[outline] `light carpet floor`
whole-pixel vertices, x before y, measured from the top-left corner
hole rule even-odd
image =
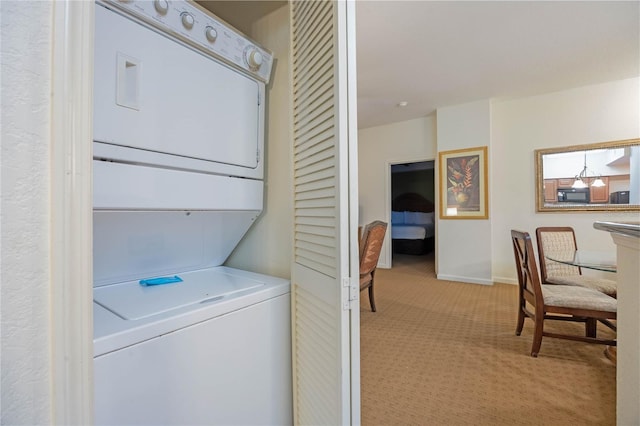
[[[361,292],[361,371],[362,425],[615,425],[616,368],[604,355],[604,346],[544,337],[538,359],[529,355],[532,341],[533,323],[527,318],[521,337],[515,335],[517,311],[517,286],[506,284],[489,286],[436,280],[434,270],[433,254],[425,256],[394,255],[393,269],[377,269],[375,286],[376,314],[370,311],[367,293]],[[547,322],[546,329],[582,333],[584,325],[564,322]],[[615,335],[599,324],[598,335]]]

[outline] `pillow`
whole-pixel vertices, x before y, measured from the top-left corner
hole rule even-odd
[[[404,223],[407,224],[413,224],[414,218],[414,212],[406,211],[404,211]]]
[[[429,223],[433,224],[435,222],[434,213],[435,212],[428,212],[427,214],[426,212],[428,223]]]
[[[433,223],[434,217],[434,213],[432,212],[427,213],[423,212],[412,212],[406,211],[404,219],[406,224],[424,225]]]
[[[404,213],[404,220],[406,224],[412,224],[412,225],[416,224],[418,220],[419,220],[417,215],[420,212],[406,211]]]
[[[404,212],[392,211],[391,219],[391,223],[394,224],[404,224],[405,222],[405,217]]]

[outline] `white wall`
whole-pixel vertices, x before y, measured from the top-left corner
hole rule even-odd
[[[490,219],[442,219],[438,215],[436,233],[436,264],[437,278],[442,279],[483,284],[491,284],[491,231],[492,223]],[[502,184],[502,180],[494,179],[491,139],[491,102],[486,100],[466,104],[437,109],[438,152],[458,149],[489,146],[488,157],[489,174],[488,179],[489,203],[489,218],[492,214],[492,183]]]
[[[292,194],[291,141],[289,116],[290,106],[289,81],[289,6],[284,6],[253,24],[252,38],[274,52],[276,60],[270,84],[267,88],[267,102],[265,144],[266,167],[265,176],[265,207],[263,213],[236,248],[225,264],[229,266],[289,279],[291,272],[293,208]]]
[[[36,2],[0,1],[1,45],[1,176],[0,201],[1,205],[0,322],[1,328],[0,375],[0,424],[52,424],[51,363],[50,292],[56,290],[50,288],[50,183],[51,103],[50,99],[51,79],[51,66],[52,2]]]
[[[359,184],[360,224],[378,219],[390,221],[385,193],[388,193],[388,164],[436,158],[436,123],[437,127],[437,152],[485,145],[489,147],[489,220],[437,220],[437,277],[467,282],[486,283],[496,282],[517,283],[509,234],[511,229],[522,229],[534,234],[536,227],[571,225],[576,231],[579,247],[587,249],[616,249],[607,233],[593,229],[593,222],[600,220],[640,220],[638,212],[597,212],[535,213],[534,150],[538,149],[636,138],[640,137],[640,78],[634,78],[525,98],[497,101],[487,100],[438,109],[437,120],[430,117],[359,130]],[[390,267],[390,258],[381,256],[379,267]],[[391,250],[383,248],[383,255]]]
[[[391,189],[390,184],[390,164],[432,160],[436,159],[436,123],[434,117],[425,117],[393,124],[362,129],[358,132],[359,212],[359,224],[363,225],[376,220],[382,220],[390,224]],[[391,267],[390,237],[386,236],[379,262],[379,267],[386,268]]]
[[[494,102],[492,114],[491,171],[494,181],[491,190],[491,213],[493,249],[492,254],[492,273],[494,281],[505,282],[515,282],[515,268],[509,233],[511,229],[519,229],[534,233],[537,226],[574,226],[579,247],[587,249],[616,249],[608,233],[593,229],[593,222],[601,220],[640,220],[638,212],[627,213],[591,212],[535,213],[534,150],[539,149],[635,138],[640,137],[640,79],[634,78],[531,97],[506,101]]]

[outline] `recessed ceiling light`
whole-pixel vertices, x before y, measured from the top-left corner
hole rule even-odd
[[[406,101],[402,101],[397,104],[397,107],[406,107],[408,104],[408,102]]]

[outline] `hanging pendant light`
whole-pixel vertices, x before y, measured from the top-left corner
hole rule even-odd
[[[598,176],[593,182],[591,185],[593,187],[603,187],[606,185],[602,179],[601,176]]]
[[[587,188],[588,186],[584,181],[583,179],[586,178],[587,174],[586,159],[586,150],[584,153],[584,166],[580,173],[579,174],[575,176],[575,180],[572,186],[572,188],[579,189]]]
[[[588,174],[586,162],[586,150],[584,153],[584,166],[580,173],[575,176],[575,180],[573,184],[572,183],[572,188],[577,189],[583,189],[589,186],[584,180],[588,180]],[[603,187],[606,185],[599,174],[593,181],[591,185],[593,187]]]
[[[577,175],[573,184],[572,183],[572,188],[576,189],[580,189],[587,188],[588,186],[582,179],[582,178],[578,176]]]

